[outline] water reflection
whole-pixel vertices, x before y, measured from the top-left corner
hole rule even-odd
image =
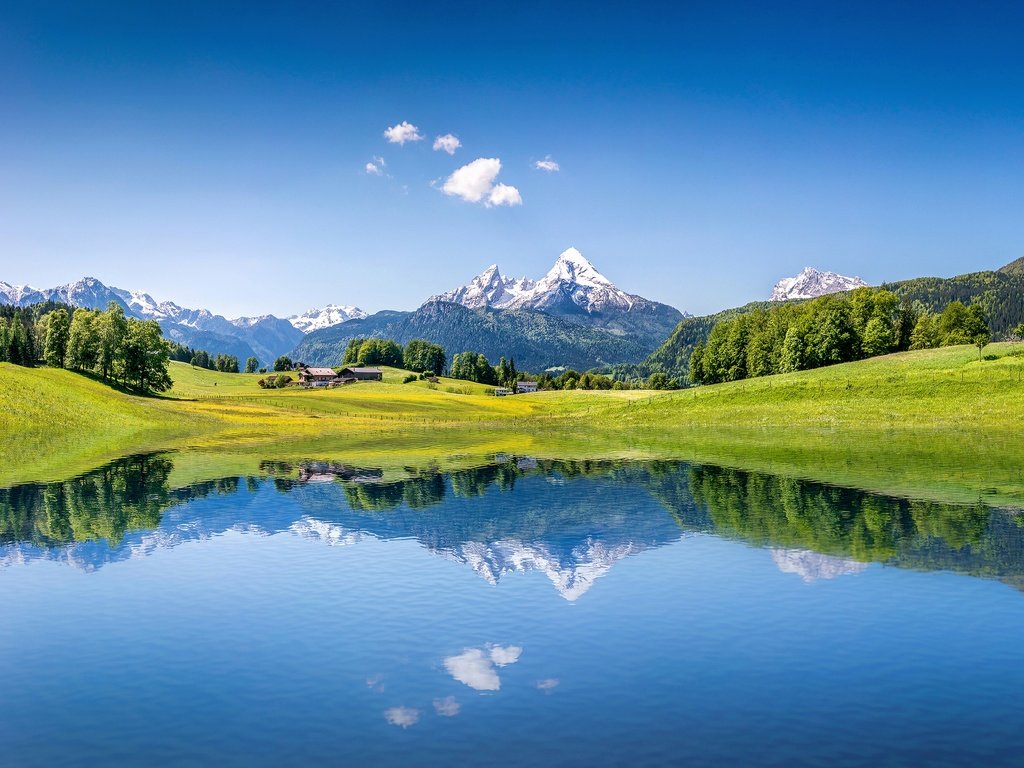
[[[288,533],[333,546],[350,546],[364,539],[412,539],[435,554],[463,564],[494,585],[510,574],[537,571],[546,575],[562,598],[576,601],[619,561],[694,533],[709,533],[770,549],[775,566],[808,582],[860,573],[872,562],[929,570],[944,569],[1000,579],[1020,588],[1024,585],[1024,531],[1020,514],[990,508],[901,499],[765,474],[676,462],[565,462],[501,456],[484,465],[451,472],[409,467],[397,473],[334,462],[262,462],[255,476],[231,477],[172,488],[173,455],[130,456],[63,483],[23,485],[0,491],[0,565],[12,565],[35,559],[59,560],[85,570],[231,531],[265,534]],[[478,690],[498,689],[497,668],[513,649],[469,649],[452,660],[451,675]],[[267,492],[288,500],[285,504],[247,503]]]

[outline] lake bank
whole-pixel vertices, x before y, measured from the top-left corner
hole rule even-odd
[[[215,466],[223,461],[341,457],[382,466],[422,466],[452,456],[487,457],[498,453],[578,459],[681,459],[770,472],[899,495],[965,503],[981,499],[998,506],[1024,506],[1024,456],[1016,414],[1024,392],[1022,346],[1002,343],[985,350],[996,359],[980,361],[973,346],[901,354],[811,371],[673,392],[549,392],[505,398],[486,397],[483,386],[449,380],[432,389],[424,382],[402,385],[399,372],[390,372],[383,383],[363,383],[334,391],[262,390],[254,384],[259,375],[221,374],[174,364],[175,386],[166,398],[137,398],[71,372],[0,365],[0,428],[6,436],[0,451],[0,485],[66,478],[125,454],[159,450],[199,451]]]

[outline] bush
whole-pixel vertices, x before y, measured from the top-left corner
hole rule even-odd
[[[407,374],[403,379],[403,384],[405,384],[416,381],[419,377],[415,374]]]
[[[283,388],[292,382],[292,377],[284,374],[280,374],[274,379],[276,388]]]

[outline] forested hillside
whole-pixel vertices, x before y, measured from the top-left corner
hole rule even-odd
[[[880,287],[890,290],[919,314],[923,312],[939,314],[953,301],[980,306],[989,324],[993,340],[1007,339],[1017,325],[1024,321],[1024,258],[1020,258],[996,271],[977,272],[948,278],[926,277],[884,284]],[[718,322],[774,306],[773,302],[753,302],[746,305],[705,316],[684,318],[665,342],[647,358],[640,367],[641,372],[662,371],[689,382],[689,358],[698,344],[707,341],[712,329]]]

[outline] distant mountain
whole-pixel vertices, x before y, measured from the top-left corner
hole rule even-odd
[[[859,287],[865,287],[869,285],[859,277],[848,277],[832,272],[821,272],[811,267],[807,267],[794,277],[784,278],[774,285],[770,301],[780,301],[796,299],[809,299],[828,294],[852,290]]]
[[[570,248],[559,255],[554,265],[544,277],[536,281],[524,277],[516,279],[503,277],[496,265],[492,265],[466,285],[430,299],[458,303],[470,308],[519,309],[539,310],[558,315],[596,314],[631,311],[635,307],[659,305],[641,297],[628,294],[618,288],[602,274],[575,248]]]
[[[367,317],[367,313],[357,307],[331,304],[321,309],[311,309],[300,315],[294,315],[287,318],[288,322],[295,328],[304,333],[308,333],[317,330],[334,326],[353,319],[362,319]]]
[[[467,284],[431,298],[413,313],[388,311],[308,334],[294,351],[293,358],[312,364],[337,364],[349,339],[363,337],[387,337],[403,343],[420,337],[442,345],[449,354],[470,350],[480,352],[495,361],[500,356],[513,357],[519,367],[535,371],[557,366],[585,369],[611,364],[639,362],[659,344],[684,315],[676,309],[620,290],[575,249],[564,250],[548,273],[540,280],[504,277],[493,264]]]
[[[39,289],[0,282],[0,303],[23,306],[45,301],[54,301],[89,309],[105,309],[111,301],[121,306],[127,315],[141,319],[157,319],[168,339],[215,354],[232,354],[242,361],[251,356],[257,357],[263,365],[269,365],[279,356],[291,351],[307,331],[343,322],[352,317],[366,317],[359,308],[331,305],[322,310],[312,310],[285,320],[270,315],[229,319],[205,309],[189,309],[170,301],[159,302],[147,293],[110,287],[93,277],[85,277],[75,282],[49,289]]]
[[[482,353],[494,362],[501,356],[514,357],[518,368],[537,372],[553,366],[565,366],[583,370],[621,361],[640,361],[652,347],[636,338],[533,310],[479,308],[471,309],[453,302],[431,301],[414,312],[385,311],[308,334],[293,351],[292,358],[313,365],[338,365],[348,343],[353,338],[373,337],[393,339],[403,344],[413,339],[426,339],[443,346],[450,357],[455,353],[470,350]]]

